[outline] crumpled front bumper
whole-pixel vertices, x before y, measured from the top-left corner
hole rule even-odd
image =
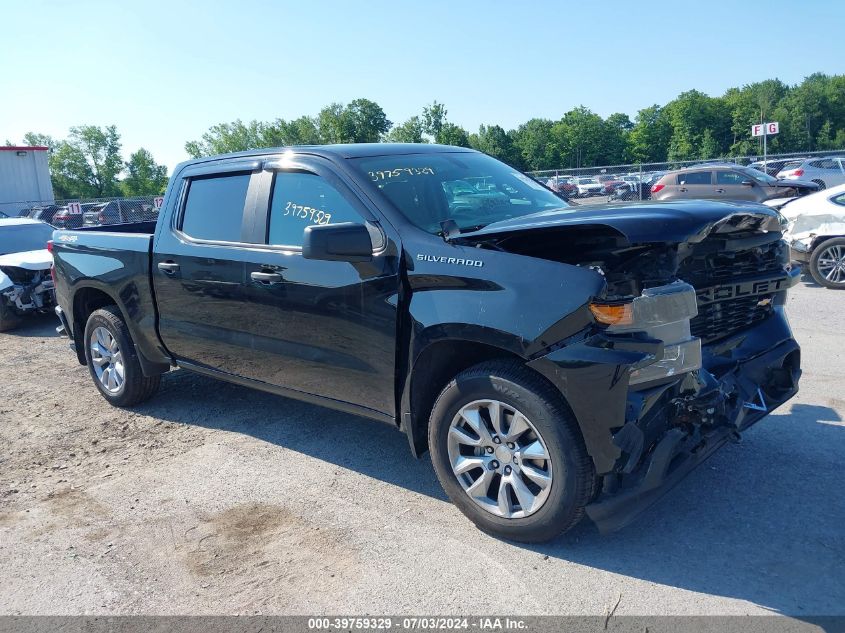
[[[560,388],[578,422],[588,452],[603,483],[603,491],[585,510],[603,533],[623,527],[723,445],[795,395],[800,377],[800,350],[780,305],[768,319],[731,337],[703,347],[703,368],[650,385],[630,385],[629,376],[647,355],[660,353],[646,342],[606,335],[593,336],[559,349],[530,363]]]

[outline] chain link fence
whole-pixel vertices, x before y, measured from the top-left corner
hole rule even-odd
[[[30,201],[0,202],[0,213],[9,217],[23,217],[41,220],[59,229],[74,229],[86,226],[95,226],[156,220],[163,200],[162,196],[143,196],[128,198],[103,198],[80,200]]]
[[[769,154],[765,160],[760,156],[727,157],[715,159],[598,166],[535,171],[527,172],[534,178],[572,201],[589,201],[646,200],[651,198],[651,186],[668,172],[693,166],[728,163],[752,167],[773,176],[800,163],[804,159],[832,157],[845,157],[845,149],[838,152],[834,151]]]

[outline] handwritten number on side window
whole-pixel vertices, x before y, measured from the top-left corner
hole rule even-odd
[[[331,220],[332,214],[309,206],[301,205],[291,201],[288,201],[285,207],[284,216],[301,219],[312,224],[316,224],[320,225],[329,224]]]

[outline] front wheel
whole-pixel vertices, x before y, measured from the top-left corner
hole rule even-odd
[[[833,289],[845,289],[845,238],[834,238],[823,242],[814,249],[810,259],[810,272],[814,280],[822,286]]]
[[[143,373],[130,334],[119,310],[116,306],[107,306],[93,312],[89,317],[85,329],[84,338],[86,362],[95,385],[101,394],[110,404],[120,407],[130,407],[149,399],[158,389],[160,382],[160,376],[147,377]]]
[[[20,323],[20,318],[7,303],[4,298],[0,297],[0,332],[8,331],[17,327]]]
[[[553,538],[579,522],[594,491],[595,475],[578,428],[556,390],[523,366],[513,362],[487,362],[463,371],[444,388],[433,407],[429,429],[429,443],[434,467],[439,480],[450,499],[479,528],[495,536],[522,542],[542,542]]]

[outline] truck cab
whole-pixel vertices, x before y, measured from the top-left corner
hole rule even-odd
[[[55,232],[54,238],[57,314],[101,395],[114,406],[135,406],[154,394],[163,373],[176,368],[377,419],[404,431],[415,456],[430,451],[437,475],[450,498],[478,527],[498,536],[527,541],[546,540],[572,527],[586,514],[603,529],[620,528],[708,456],[797,393],[801,357],[783,311],[786,290],[795,281],[776,212],[761,206],[696,201],[572,209],[559,195],[508,166],[473,150],[435,145],[363,144],[272,149],[196,160],[180,165],[172,176],[157,221]]]

